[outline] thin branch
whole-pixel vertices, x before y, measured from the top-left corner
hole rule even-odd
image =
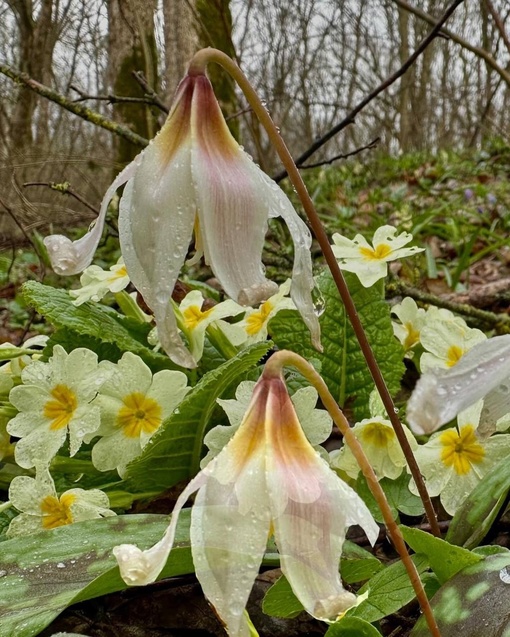
[[[507,50],[510,54],[510,38],[506,31],[505,26],[499,14],[495,8],[491,0],[485,0],[485,4],[493,19],[497,29],[499,32]]]
[[[19,221],[11,207],[9,206],[0,198],[0,204],[5,211],[14,222],[20,230],[27,241],[29,242],[38,258],[39,259],[40,267],[41,281],[44,276],[45,271],[45,267],[44,262],[36,244],[32,239],[21,222]]]
[[[368,144],[348,153],[344,154],[339,154],[331,158],[315,163],[311,164],[301,165],[300,168],[305,169],[313,168],[318,167],[325,165],[329,165],[336,161],[340,159],[344,159],[349,157],[354,156],[366,150],[376,148],[380,141],[380,137],[378,137]]]
[[[20,86],[25,86],[45,98],[58,104],[62,107],[70,112],[95,125],[103,128],[119,136],[124,138],[137,146],[144,147],[148,145],[149,141],[143,137],[135,133],[128,128],[103,116],[97,112],[70,100],[61,94],[29,77],[27,74],[19,72],[4,64],[0,64],[0,72],[8,77]]]
[[[55,183],[57,182],[27,182],[23,183],[23,187],[39,186],[43,186],[48,187],[53,190],[59,192],[63,194],[67,194],[73,197],[90,210],[96,214],[94,215],[99,215],[100,210],[91,204],[78,193],[73,190],[69,182]]]
[[[149,84],[142,71],[133,71],[132,74],[134,78],[146,93],[146,97],[151,99],[153,104],[168,115],[169,109],[163,101],[158,95],[150,84]]]
[[[162,107],[154,97],[148,95],[144,97],[119,96],[111,94],[105,95],[91,95],[84,92],[76,86],[72,85],[69,87],[79,94],[79,98],[72,100],[73,103],[77,103],[89,100],[101,101],[105,101],[111,104],[128,103],[137,104],[141,104],[149,106],[154,106],[168,113],[167,107]]]
[[[381,93],[387,89],[409,69],[416,60],[427,48],[434,39],[439,36],[443,25],[464,0],[455,0],[437,22],[433,21],[434,27],[416,50],[397,71],[384,81],[356,106],[343,120],[324,135],[317,140],[301,155],[295,160],[296,166],[301,167],[303,163],[328,141],[349,125],[355,122],[355,117],[372,101]],[[287,176],[287,171],[284,170],[274,177],[275,181],[279,182]],[[393,0],[398,2],[401,0]]]

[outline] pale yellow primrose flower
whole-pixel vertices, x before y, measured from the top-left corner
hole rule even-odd
[[[420,359],[420,367],[423,372],[436,368],[446,369],[452,367],[458,363],[462,356],[473,347],[487,338],[481,330],[469,328],[463,319],[450,313],[441,312],[436,309],[432,311],[428,311],[425,317],[425,323],[420,332],[420,341],[425,350]]]
[[[168,119],[157,136],[114,181],[104,197],[96,224],[84,237],[74,242],[61,235],[48,236],[45,241],[54,270],[60,274],[77,274],[90,264],[102,233],[107,207],[117,188],[127,182],[120,204],[119,229],[121,248],[129,276],[154,314],[162,346],[175,363],[187,367],[195,367],[197,362],[181,341],[170,299],[179,271],[184,262],[192,235],[195,230],[196,259],[202,254],[228,295],[242,305],[258,304],[276,292],[277,285],[265,278],[261,257],[268,218],[282,216],[289,227],[295,250],[291,295],[311,333],[312,342],[320,350],[320,326],[312,302],[313,279],[311,257],[311,234],[282,190],[258,168],[231,136],[209,81],[203,73],[185,76],[180,84]]]
[[[268,331],[267,327],[270,320],[282,309],[297,309],[291,298],[286,298],[291,289],[291,280],[287,279],[280,287],[278,292],[265,301],[256,309],[248,309],[245,318],[240,323],[247,335],[247,342],[251,343],[267,339]]]
[[[24,476],[16,476],[11,482],[9,489],[9,498],[13,506],[20,511],[19,515],[11,521],[6,535],[13,537],[28,535],[43,530],[48,530],[76,522],[116,515],[109,508],[109,498],[103,491],[96,489],[86,490],[75,488],[66,491],[59,497],[56,492],[54,482],[46,466],[37,469],[35,478]]]
[[[114,549],[123,579],[131,585],[152,583],[162,570],[172,547],[179,513],[191,494],[198,491],[191,515],[191,545],[196,574],[206,596],[213,605],[231,637],[248,637],[250,633],[244,610],[266,548],[268,536],[273,532],[280,555],[281,567],[296,596],[308,612],[319,619],[335,618],[343,611],[356,604],[357,596],[343,589],[338,566],[347,527],[355,523],[363,527],[374,544],[379,529],[365,505],[356,493],[340,480],[313,448],[305,437],[281,375],[268,372],[267,367],[254,389],[252,400],[236,433],[220,453],[190,482],[177,501],[170,524],[163,539],[149,550],[142,551],[133,545],[122,545]]]
[[[178,310],[185,333],[188,338],[191,354],[195,361],[199,361],[202,356],[204,347],[205,333],[208,326],[223,318],[235,316],[245,312],[245,308],[230,300],[219,303],[206,310],[201,310],[205,299],[199,290],[193,290],[187,294],[180,304]]]
[[[69,355],[60,345],[56,345],[48,362],[33,361],[22,370],[21,375],[22,385],[16,386],[10,391],[9,400],[20,412],[7,424],[7,431],[13,436],[20,438],[15,447],[15,460],[22,468],[28,468],[49,463],[64,443],[69,432],[70,456],[75,455],[87,435],[97,430],[100,423],[100,408],[90,404],[109,374],[108,368],[101,362],[98,366],[97,355],[93,352],[83,348],[74,349]]]
[[[439,495],[442,505],[449,514],[453,515],[487,472],[494,466],[510,454],[510,434],[498,434],[482,441],[476,434],[481,405],[477,404],[458,415],[458,429],[453,427],[432,435],[427,443],[418,447],[414,453],[421,472],[425,479],[428,492],[432,496]],[[409,488],[414,494],[419,495],[412,479]]]
[[[390,421],[375,417],[361,420],[351,429],[359,441],[378,478],[381,479],[385,477],[395,479],[399,477],[407,463],[405,457]],[[354,479],[358,476],[360,468],[349,447],[345,445],[338,452],[330,454],[332,467],[343,471],[350,477]],[[404,426],[404,431],[413,452],[418,446],[412,433]]]
[[[141,358],[130,352],[126,352],[116,364],[105,361],[104,366],[110,370],[109,378],[102,386],[98,395],[92,403],[92,407],[101,409],[101,425],[93,434],[88,436],[88,440],[98,435],[103,437],[92,448],[92,462],[99,471],[116,469],[122,477],[128,463],[140,454],[143,448],[162,423],[174,410],[189,390],[186,374],[178,371],[163,370],[153,374]]]
[[[332,250],[342,269],[356,274],[363,286],[368,288],[387,275],[388,268],[386,263],[421,252],[425,249],[414,247],[404,248],[414,237],[409,233],[404,232],[396,236],[397,229],[389,224],[376,229],[371,246],[361,234],[356,235],[353,241],[337,233],[333,234]]]
[[[480,418],[480,429],[485,432],[494,431],[497,425],[510,411],[510,335],[503,335],[481,341],[460,358],[459,362],[447,369],[432,369],[421,376],[407,405],[407,417],[412,430],[418,434],[431,433],[454,418],[459,413],[483,397],[484,404]]]
[[[402,344],[406,352],[415,346],[420,343],[420,334],[425,322],[426,312],[423,308],[419,308],[414,300],[409,297],[405,297],[400,304],[394,305],[391,309],[391,313],[396,315],[400,321],[400,324],[392,320],[393,331],[395,335]]]
[[[88,301],[92,301],[99,302],[108,292],[117,293],[125,289],[128,285],[130,281],[122,256],[120,257],[116,264],[110,267],[108,271],[103,270],[100,266],[92,265],[85,269],[80,278],[81,288],[69,291],[70,296],[74,298],[73,304],[78,306]]]

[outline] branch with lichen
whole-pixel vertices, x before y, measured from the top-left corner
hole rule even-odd
[[[4,64],[0,64],[0,72],[8,77],[20,86],[28,88],[43,97],[59,105],[63,108],[89,122],[95,125],[105,129],[127,140],[137,146],[145,147],[150,141],[135,133],[128,128],[118,123],[103,116],[99,113],[81,104],[76,103],[47,86],[35,80],[26,74],[19,72]]]

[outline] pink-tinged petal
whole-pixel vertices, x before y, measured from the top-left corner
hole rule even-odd
[[[195,572],[205,595],[213,605],[231,637],[248,637],[250,633],[244,611],[254,581],[257,575],[266,546],[270,527],[270,514],[265,483],[264,456],[260,453],[258,463],[251,462],[234,482],[223,484],[216,479],[214,468],[206,485],[200,489],[193,507],[190,534]],[[213,462],[216,468],[229,461],[230,452],[225,449]],[[241,500],[250,505],[248,510],[241,505]]]
[[[277,291],[278,287],[264,276],[261,258],[268,218],[268,202],[252,175],[253,163],[235,142],[227,127],[209,81],[205,76],[196,76],[192,113],[192,161],[193,181],[195,186],[201,238],[206,262],[210,264],[216,276],[229,296],[243,305],[254,305],[266,299]]]
[[[99,215],[85,235],[76,241],[72,241],[64,235],[50,235],[43,240],[48,252],[52,267],[57,274],[65,276],[78,274],[90,265],[100,240],[103,231],[108,205],[118,188],[132,178],[137,169],[138,157],[118,175],[108,189],[102,201]]]
[[[180,109],[175,107],[162,130],[144,153],[135,176],[127,185],[120,204],[119,229],[121,248],[129,276],[154,314],[161,344],[172,360],[183,367],[195,367],[196,363],[184,345],[178,332],[175,315],[171,303],[172,292],[181,267],[184,262],[191,238],[195,217],[195,198],[192,186],[190,158],[189,114],[193,87],[188,82],[182,89]]]
[[[502,409],[496,394],[492,394],[510,375],[510,335],[504,335],[482,341],[462,356],[454,366],[446,370],[432,370],[424,373],[418,382],[408,403],[407,416],[411,429],[418,434],[430,433],[451,420],[459,413],[489,393],[489,409],[493,398],[499,402],[494,412],[495,417]],[[484,426],[490,414],[481,412]]]
[[[123,544],[113,548],[113,552],[117,560],[122,578],[129,586],[146,585],[155,581],[164,567],[173,546],[179,513],[190,496],[207,482],[209,476],[202,470],[188,485],[178,498],[171,517],[171,521],[162,539],[151,548],[143,551],[135,545],[129,544]]]

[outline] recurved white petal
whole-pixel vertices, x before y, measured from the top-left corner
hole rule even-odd
[[[72,241],[64,235],[51,235],[43,239],[54,271],[58,274],[67,276],[77,274],[81,272],[90,265],[100,240],[103,230],[108,206],[117,189],[135,175],[141,154],[127,166],[115,179],[106,192],[101,204],[99,215],[85,235],[76,241]]]
[[[412,430],[418,434],[431,433],[454,418],[457,414],[488,394],[488,405],[491,406],[491,393],[507,381],[510,374],[510,335],[504,335],[482,341],[461,357],[458,363],[447,370],[430,370],[422,375],[408,403],[407,410],[407,417]],[[504,408],[498,398],[498,406],[494,413],[495,418]],[[510,400],[507,407],[510,411]]]

